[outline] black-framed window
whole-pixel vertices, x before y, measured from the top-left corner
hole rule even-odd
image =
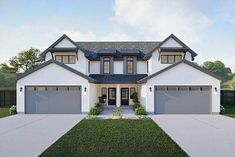
[[[104,74],[109,74],[110,72],[110,57],[104,57],[103,62],[103,70]]]
[[[135,92],[135,88],[131,87],[133,88],[130,88],[130,99],[133,99],[133,95]]]
[[[107,97],[107,88],[103,87],[101,90],[101,96],[106,99]]]
[[[55,58],[55,60],[61,63],[68,64],[75,64],[76,63],[76,59],[75,55],[56,55]]]
[[[164,64],[173,64],[182,60],[182,55],[161,55],[161,63]]]
[[[90,73],[90,61],[88,61],[88,73]]]
[[[134,61],[133,57],[127,57],[127,74],[133,74],[134,72]]]

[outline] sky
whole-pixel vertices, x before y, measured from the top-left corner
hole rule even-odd
[[[20,51],[29,49],[31,47],[37,48],[43,51],[62,35],[67,34],[73,41],[162,41],[168,36],[173,33],[199,55],[194,60],[200,64],[207,60],[213,61],[220,60],[235,71],[235,0],[170,0],[75,0],[42,0],[38,1],[26,0],[0,0],[0,63],[6,62],[12,57],[17,55]]]

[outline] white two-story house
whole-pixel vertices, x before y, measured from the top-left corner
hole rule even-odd
[[[149,113],[164,114],[178,114],[206,114],[219,113],[220,109],[220,78],[212,73],[191,62],[196,58],[197,54],[176,37],[172,34],[163,41],[156,42],[75,42],[65,35],[61,37],[45,50],[41,55],[45,61],[44,63],[32,70],[21,74],[17,79],[17,111],[20,113],[47,113],[87,113],[97,102],[101,101],[108,106],[114,106],[133,105],[132,96],[134,92],[138,93],[140,103]]]

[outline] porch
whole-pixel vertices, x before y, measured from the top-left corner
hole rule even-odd
[[[96,84],[97,95],[98,97],[98,101],[103,103],[107,106],[109,107],[116,106],[118,107],[123,106],[129,106],[134,104],[133,101],[132,96],[134,92],[135,92],[139,93],[139,89],[140,85],[136,84]]]

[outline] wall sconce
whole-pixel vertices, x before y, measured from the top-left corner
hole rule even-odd
[[[217,88],[215,87],[214,89],[217,94]]]
[[[87,88],[85,86],[84,91],[85,92],[86,92]]]
[[[21,92],[22,92],[23,88],[21,86],[20,91]]]
[[[150,86],[149,90],[151,94],[152,91],[152,88]]]

